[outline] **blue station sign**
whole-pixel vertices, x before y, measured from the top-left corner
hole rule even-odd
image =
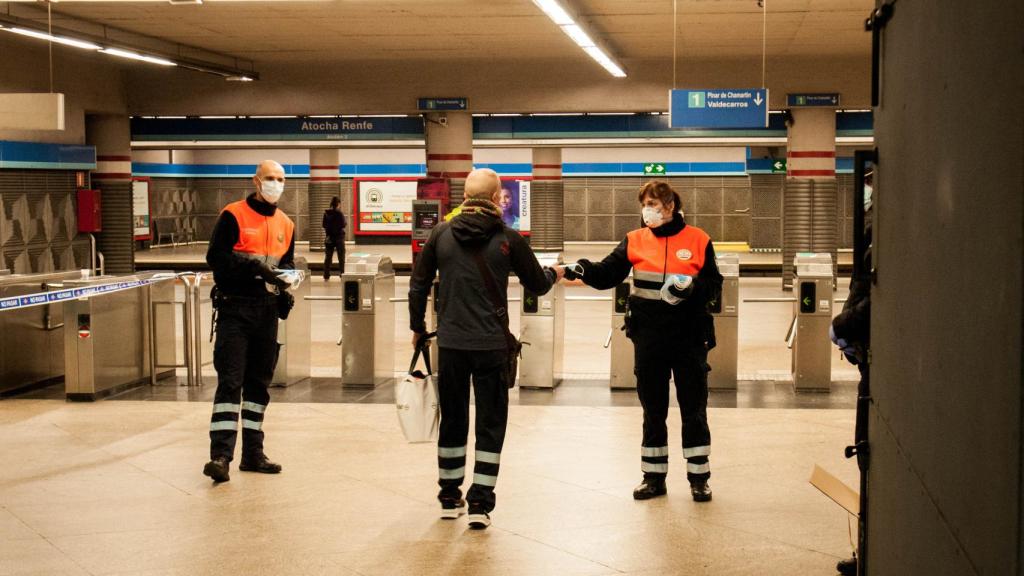
[[[787,94],[787,106],[792,107],[838,107],[840,104],[840,93],[817,93],[815,94]]]
[[[425,111],[433,111],[468,110],[468,98],[460,97],[450,97],[446,98],[418,98],[418,110]]]
[[[717,128],[764,128],[768,126],[768,89],[729,89],[670,90],[670,128],[700,129]]]

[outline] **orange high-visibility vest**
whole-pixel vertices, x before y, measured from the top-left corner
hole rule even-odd
[[[687,224],[679,233],[669,237],[657,237],[650,228],[646,227],[627,233],[628,258],[633,267],[633,295],[647,299],[660,300],[660,289],[668,275],[681,274],[696,277],[702,269],[710,236],[699,228]]]
[[[275,210],[274,215],[268,217],[260,214],[250,207],[245,199],[227,205],[224,210],[230,212],[236,219],[239,229],[239,238],[234,247],[234,252],[249,258],[260,260],[271,265],[277,266],[290,248],[294,231],[294,222],[280,209]]]

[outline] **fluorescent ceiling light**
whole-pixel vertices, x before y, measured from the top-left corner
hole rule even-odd
[[[626,77],[626,73],[599,48],[595,46],[583,48],[588,54],[611,74],[615,77]]]
[[[18,27],[9,27],[5,26],[4,29],[13,33],[29,37],[50,41],[64,45],[90,50],[100,50],[101,46],[88,42],[67,38],[56,36],[46,33]]]
[[[543,10],[555,24],[580,47],[612,75],[619,78],[626,77],[624,70],[611,57],[598,47],[596,43],[584,29],[578,24],[573,19],[557,0],[533,0],[534,4]]]
[[[103,53],[128,59],[132,59],[165,66],[178,66],[175,62],[165,59],[136,53],[115,48],[105,48],[99,51]]]
[[[560,5],[556,0],[533,0],[535,5],[542,9],[550,19],[560,26],[574,24],[574,20],[569,15]]]
[[[577,24],[572,24],[570,25],[562,26],[562,30],[579,46],[583,48],[593,47],[597,45],[592,40]]]

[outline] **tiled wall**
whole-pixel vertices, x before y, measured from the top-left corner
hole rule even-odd
[[[0,269],[6,268],[15,273],[29,273],[90,268],[90,243],[88,237],[77,233],[75,173],[70,171],[48,170],[6,170],[0,170],[0,247],[3,259]]]

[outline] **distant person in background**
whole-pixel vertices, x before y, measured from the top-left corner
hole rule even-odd
[[[339,265],[339,276],[343,273],[345,256],[345,233],[347,225],[346,219],[340,208],[341,199],[335,195],[330,202],[330,208],[326,210],[323,216],[322,223],[325,233],[325,256],[323,274],[324,281],[328,281],[330,277],[333,253],[337,252]]]

